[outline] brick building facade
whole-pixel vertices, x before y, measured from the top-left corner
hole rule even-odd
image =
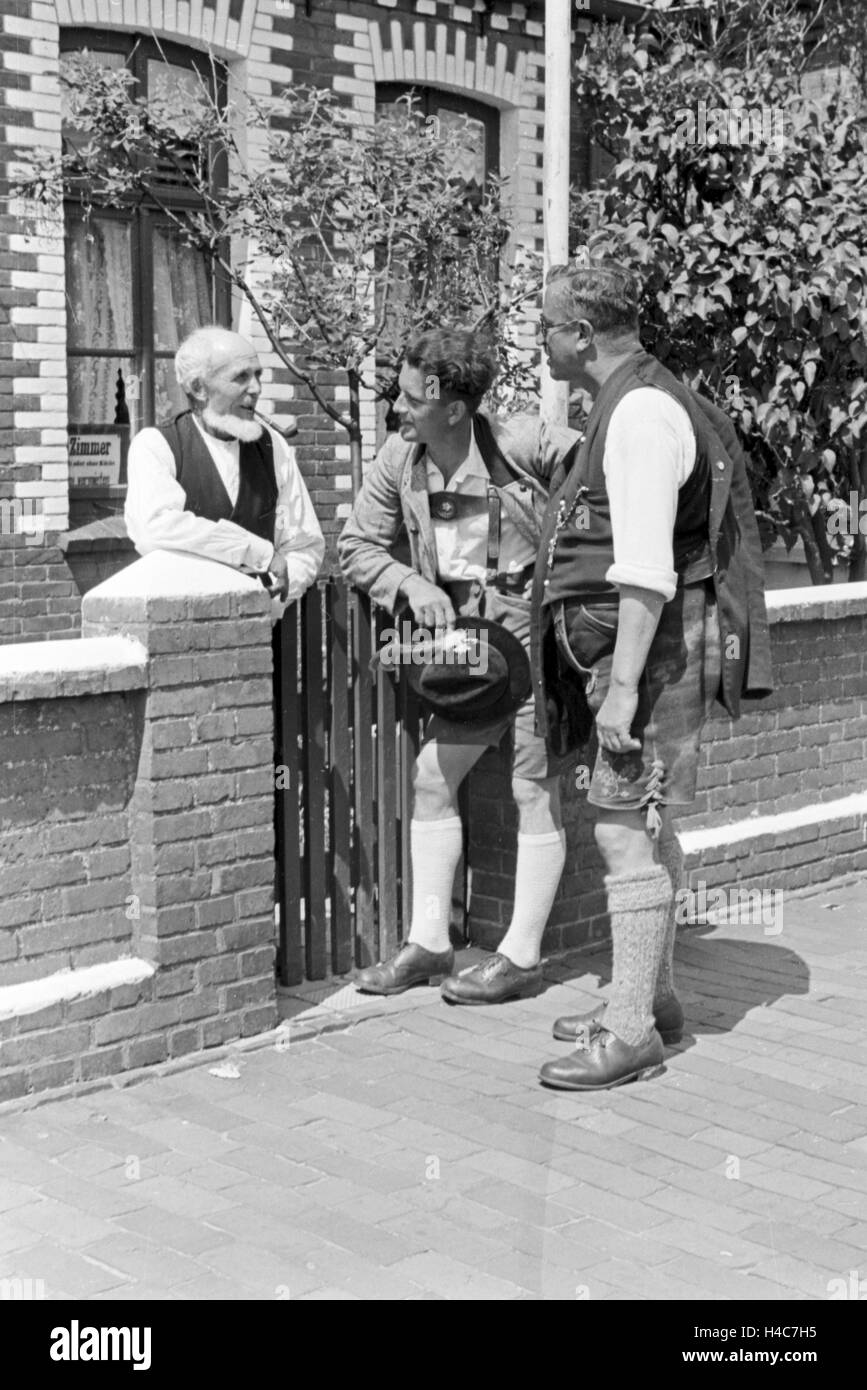
[[[464,5],[427,0],[208,0],[4,0],[0,22],[0,99],[6,151],[0,212],[0,643],[72,636],[80,630],[81,593],[134,557],[122,528],[123,472],[102,486],[82,485],[70,460],[70,425],[101,430],[108,423],[88,401],[89,394],[74,373],[76,294],[70,226],[62,227],[7,196],[31,149],[60,150],[62,113],[58,70],[61,53],[79,47],[134,50],[155,44],[178,64],[211,54],[225,66],[229,95],[265,96],[292,82],[328,84],[362,123],[372,121],[381,89],[413,88],[482,117],[491,145],[487,166],[506,176],[512,245],[542,246],[543,4],[480,0]],[[343,433],[280,368],[245,304],[226,302],[205,317],[221,317],[254,340],[267,366],[262,408],[280,420],[293,415],[299,425],[296,451],[324,530],[333,539],[350,499],[349,448]],[[638,7],[613,0],[591,0],[574,8],[575,44],[600,15],[638,14]],[[591,155],[577,112],[573,115],[573,177],[583,181],[589,174]],[[129,402],[140,363],[132,357],[110,359],[125,380]],[[375,402],[363,401],[367,459],[375,449]],[[128,278],[137,281],[143,271],[134,245]]]

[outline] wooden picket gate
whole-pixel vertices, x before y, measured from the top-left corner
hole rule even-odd
[[[422,710],[404,683],[369,669],[379,633],[395,620],[338,577],[318,581],[288,612],[274,631],[277,894],[279,914],[278,979],[284,986],[340,974],[386,957],[396,948],[411,901],[409,830],[411,810],[411,768],[421,740]],[[465,886],[462,876],[457,890],[464,926],[466,914]]]

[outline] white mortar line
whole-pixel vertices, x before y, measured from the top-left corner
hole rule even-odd
[[[707,848],[744,841],[767,835],[783,835],[786,831],[813,824],[819,825],[855,815],[867,816],[867,790],[831,802],[817,803],[772,815],[745,818],[731,824],[680,832],[678,837],[684,854],[699,852]]]

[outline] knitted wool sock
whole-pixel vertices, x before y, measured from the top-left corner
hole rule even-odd
[[[438,953],[447,951],[450,945],[449,928],[453,882],[463,845],[462,824],[460,817],[450,817],[442,820],[428,822],[412,819],[410,829],[413,891],[412,920],[408,941]]]
[[[605,878],[612,938],[613,965],[610,1001],[604,1016],[604,1026],[629,1045],[638,1046],[647,1040],[654,1026],[653,1015],[654,988],[672,900],[670,879],[663,868],[655,866],[646,870]]]
[[[539,834],[518,834],[518,844],[514,904],[511,923],[497,950],[520,968],[529,968],[539,963],[542,937],[558,887],[566,857],[565,830]]]
[[[675,994],[673,971],[673,959],[676,937],[676,918],[677,894],[682,884],[684,858],[677,835],[670,826],[666,825],[657,842],[658,854],[660,865],[668,874],[674,896],[667,924],[654,995],[654,1006],[664,1003]]]

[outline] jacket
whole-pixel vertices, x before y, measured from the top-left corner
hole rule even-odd
[[[413,573],[438,584],[436,544],[430,515],[424,446],[403,440],[396,433],[386,440],[366,478],[338,541],[338,558],[345,577],[393,614],[398,605],[400,585]],[[565,427],[543,425],[538,417],[525,415],[504,419],[478,411],[473,420],[475,438],[499,496],[501,508],[525,538],[537,548],[547,507],[549,479],[556,468],[567,467],[581,436]],[[404,526],[408,543],[408,563],[393,553]]]

